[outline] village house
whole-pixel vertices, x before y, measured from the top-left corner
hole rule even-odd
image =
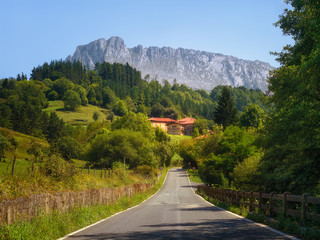
[[[193,125],[195,121],[195,119],[191,118],[186,118],[178,120],[176,120],[168,118],[151,118],[149,119],[151,123],[151,124],[154,128],[159,127],[165,131],[169,134],[176,135],[187,135],[191,136],[193,132]]]

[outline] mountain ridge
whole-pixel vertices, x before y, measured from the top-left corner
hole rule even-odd
[[[267,84],[266,79],[269,72],[275,69],[268,63],[257,60],[253,61],[240,59],[236,57],[210,52],[198,50],[179,48],[175,49],[170,47],[144,47],[140,45],[131,48],[127,48],[123,39],[119,37],[112,37],[107,40],[103,38],[96,40],[84,45],[77,46],[76,50],[72,56],[70,54],[65,61],[80,61],[85,65],[92,69],[96,63],[105,61],[111,63],[115,62],[125,64],[127,63],[142,72],[142,76],[150,74],[151,79],[161,80],[166,79],[172,84],[175,78],[179,84],[183,83],[194,89],[204,89],[209,91],[218,85],[230,85],[234,87],[243,86],[247,88],[267,90]]]

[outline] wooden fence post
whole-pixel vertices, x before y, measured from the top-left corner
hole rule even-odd
[[[276,192],[272,192],[270,193],[269,204],[269,216],[273,215],[272,214],[273,204],[273,195],[277,193]]]
[[[301,200],[302,214],[301,216],[302,220],[306,220],[307,216],[306,217],[307,203],[307,198],[309,194],[308,193],[304,193],[302,196]]]
[[[12,167],[11,176],[14,176],[15,165],[16,161],[16,155],[14,155],[13,164],[12,162]]]
[[[253,210],[253,191],[250,191],[249,194],[250,198],[249,196],[249,203],[250,201],[249,206],[249,211],[252,212]]]
[[[258,212],[261,212],[262,206],[262,194],[263,193],[259,192],[258,201]]]
[[[290,192],[286,192],[284,193],[283,194],[283,200],[282,198],[283,204],[283,213],[285,217],[287,214],[287,206],[288,208],[287,200],[287,196],[289,193]]]

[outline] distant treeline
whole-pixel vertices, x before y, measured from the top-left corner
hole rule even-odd
[[[50,64],[46,63],[33,69],[31,75],[31,79],[38,80],[44,82],[49,79],[53,82],[59,79],[66,79],[74,84],[78,84],[86,90],[88,100],[90,104],[98,105],[104,107],[108,104],[113,104],[116,98],[123,100],[130,98],[133,102],[134,106],[133,110],[137,112],[144,112],[150,116],[165,117],[190,116],[199,118],[212,119],[217,100],[223,86],[218,86],[209,93],[203,90],[192,90],[184,84],[179,85],[176,80],[172,85],[166,80],[163,80],[162,84],[155,80],[150,79],[150,75],[146,75],[142,80],[141,73],[127,64],[123,65],[118,63],[111,64],[106,62],[102,63],[97,63],[94,70],[90,70],[79,62],[52,61]],[[248,104],[256,104],[265,109],[262,99],[265,95],[259,90],[247,89],[243,87],[234,88],[230,87],[231,95],[238,110],[243,112]],[[49,97],[49,91],[46,96]],[[63,96],[59,94],[60,99]]]

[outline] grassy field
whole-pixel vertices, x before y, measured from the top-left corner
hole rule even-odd
[[[0,174],[6,172],[9,168],[11,172],[11,166],[15,153],[17,158],[16,167],[16,172],[23,171],[30,165],[30,161],[33,157],[29,154],[27,152],[30,147],[32,143],[39,143],[45,148],[49,146],[48,142],[46,140],[27,135],[20,133],[4,128],[0,128],[0,132],[5,136],[14,138],[18,144],[17,148],[15,152],[11,151],[6,151],[5,156],[5,160],[4,162],[0,162]]]
[[[174,144],[178,144],[181,140],[188,139],[192,139],[192,138],[191,136],[179,135],[167,135],[170,136],[171,142]]]
[[[64,105],[62,101],[49,101],[49,106],[45,109],[42,110],[46,112],[51,112],[55,111],[57,113],[58,117],[63,119],[66,122],[73,125],[85,125],[89,123],[89,122],[93,122],[93,116],[94,112],[98,112],[100,121],[102,119],[106,119],[107,114],[108,110],[95,106],[88,104],[87,106],[83,106],[79,107],[76,111],[65,111],[64,109]]]
[[[14,175],[22,175],[28,172],[31,168],[31,162],[27,160],[23,159],[17,159],[15,165]],[[0,162],[0,176],[3,175],[11,175],[12,168],[12,164],[13,160],[6,159],[6,161],[4,162]],[[37,162],[35,165],[37,166]]]

